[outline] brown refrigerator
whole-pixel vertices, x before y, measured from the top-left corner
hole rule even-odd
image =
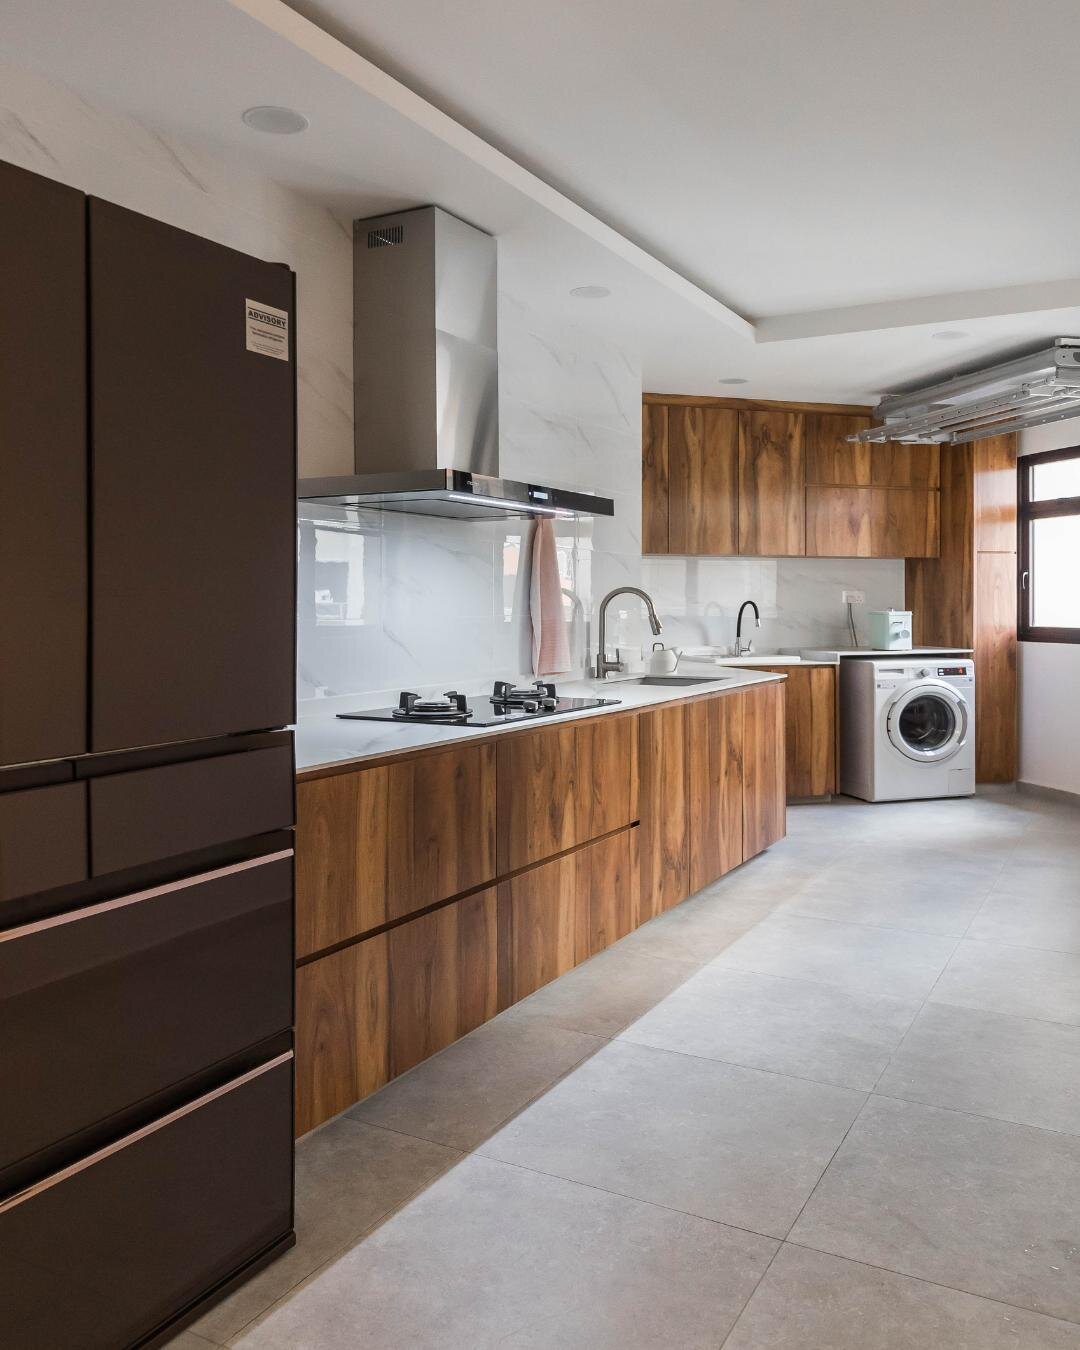
[[[295,278],[286,266],[261,261],[3,163],[0,167],[0,765],[0,1340],[24,1350],[106,1350],[159,1343],[292,1243],[293,749],[295,614]]]

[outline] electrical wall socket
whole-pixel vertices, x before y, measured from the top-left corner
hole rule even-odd
[[[865,592],[860,590],[842,590],[842,603],[861,606],[865,604],[866,600]]]

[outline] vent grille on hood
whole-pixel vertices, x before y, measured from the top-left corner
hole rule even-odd
[[[852,441],[962,444],[1080,415],[1080,338],[1058,337],[1051,346],[1022,357],[911,392],[884,397],[874,412],[879,424],[849,437]]]

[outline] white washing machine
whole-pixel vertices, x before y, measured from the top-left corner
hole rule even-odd
[[[850,658],[840,661],[840,792],[872,802],[973,795],[975,788],[975,674],[973,661],[958,656]]]

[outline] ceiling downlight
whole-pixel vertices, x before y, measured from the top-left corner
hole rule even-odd
[[[269,105],[260,105],[246,109],[242,114],[242,121],[249,127],[260,132],[277,135],[291,135],[300,133],[308,129],[310,122],[306,116],[292,109],[283,106]]]

